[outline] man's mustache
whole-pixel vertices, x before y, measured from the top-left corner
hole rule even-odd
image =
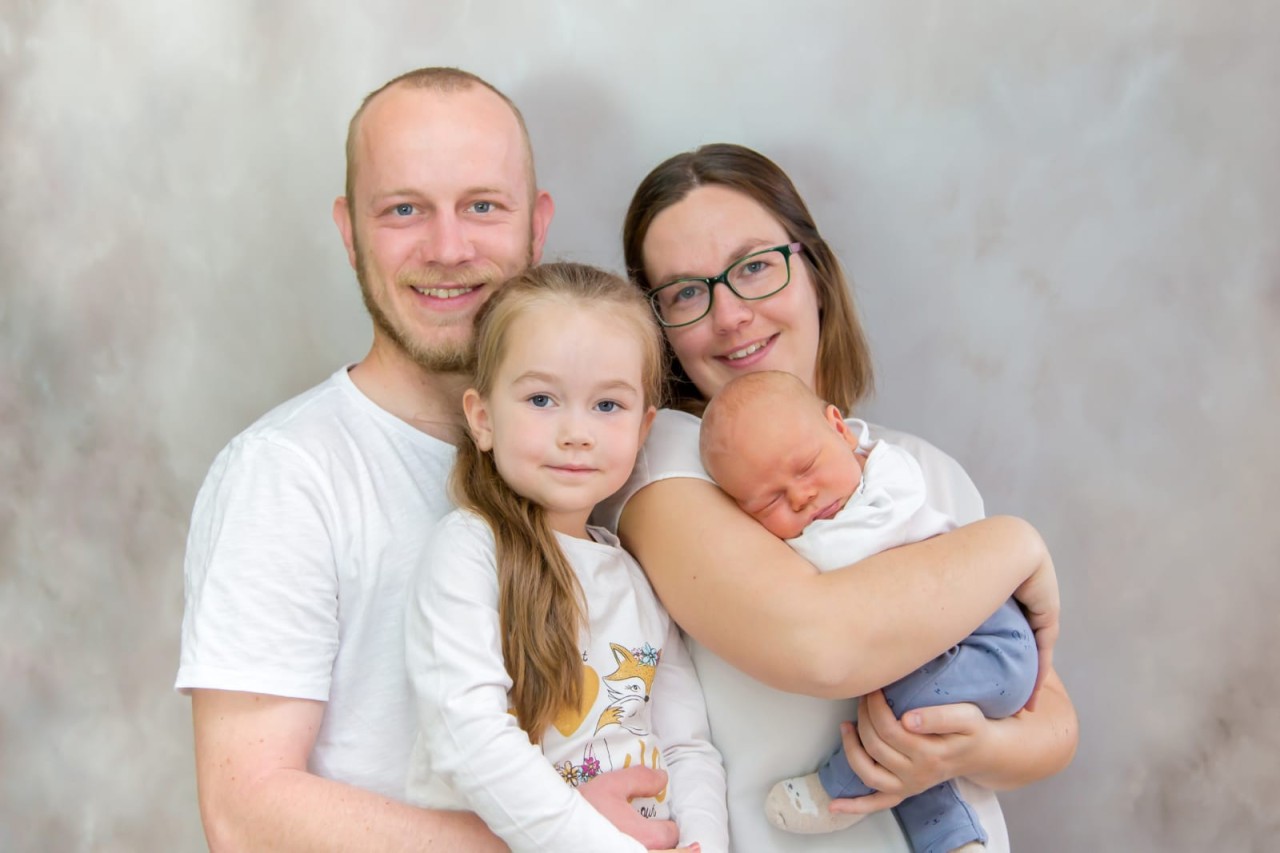
[[[486,267],[468,266],[457,268],[430,267],[403,271],[396,276],[397,284],[420,288],[432,288],[447,284],[457,286],[477,286],[493,283],[496,279],[496,270]]]

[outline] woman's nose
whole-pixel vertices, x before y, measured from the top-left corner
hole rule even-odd
[[[714,328],[718,331],[730,331],[739,327],[750,321],[754,314],[748,302],[740,298],[726,286],[719,286],[713,296],[711,311],[711,318]]]

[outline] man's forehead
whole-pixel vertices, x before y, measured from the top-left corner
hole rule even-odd
[[[480,85],[454,92],[415,88],[401,85],[383,92],[369,104],[358,129],[356,153],[361,166],[375,171],[381,166],[412,169],[417,163],[426,168],[438,159],[447,160],[450,170],[469,169],[479,174],[490,173],[489,181],[501,177],[523,183],[528,170],[528,148],[516,114],[502,98]]]

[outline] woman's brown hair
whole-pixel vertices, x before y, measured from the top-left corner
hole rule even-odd
[[[623,246],[628,275],[647,293],[656,283],[649,281],[644,266],[643,243],[655,216],[682,200],[698,186],[717,185],[741,192],[770,212],[785,229],[790,240],[803,243],[802,258],[813,274],[819,307],[819,337],[815,393],[847,414],[874,389],[873,371],[868,344],[852,299],[851,291],[838,259],[820,234],[810,212],[788,176],[768,158],[743,146],[718,142],[676,155],[655,167],[636,188],[623,225]],[[699,414],[707,402],[676,358],[672,357],[669,393],[673,405]]]
[[[499,613],[505,666],[512,680],[511,699],[516,719],[535,744],[562,709],[580,704],[583,686],[579,640],[587,618],[580,585],[541,507],[515,491],[500,477],[492,451],[481,451],[469,432],[460,443],[449,486],[455,503],[480,515],[493,530],[499,589]],[[472,386],[481,398],[488,399],[507,351],[510,331],[516,320],[535,306],[547,305],[594,309],[629,321],[644,351],[642,376],[645,407],[659,405],[666,362],[661,333],[644,297],[623,278],[586,264],[552,263],[533,267],[502,286],[477,314],[471,354]]]

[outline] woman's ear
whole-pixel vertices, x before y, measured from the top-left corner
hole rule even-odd
[[[463,395],[463,409],[471,434],[476,445],[481,451],[490,451],[493,446],[492,426],[486,403],[477,391],[473,388],[469,388]]]

